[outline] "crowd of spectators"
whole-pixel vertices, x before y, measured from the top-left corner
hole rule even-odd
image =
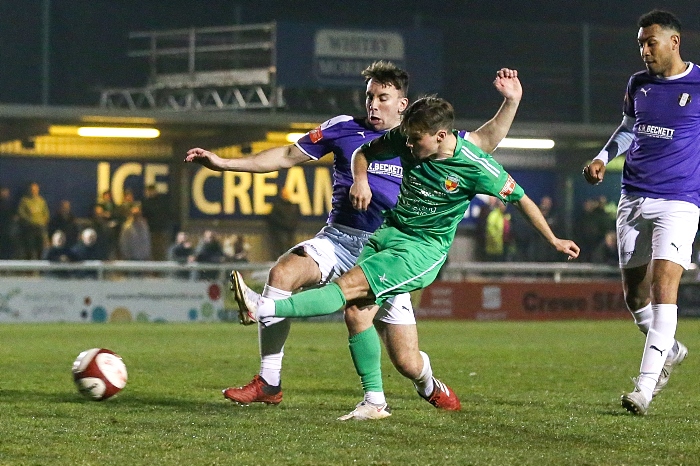
[[[539,262],[552,262],[566,259],[557,254],[532,228],[525,224],[526,220],[519,213],[511,212],[512,207],[506,205],[491,196],[481,208],[475,232],[476,259],[482,261]],[[574,217],[573,238],[581,248],[581,253],[577,261],[599,263],[618,266],[615,226],[616,207],[614,203],[609,203],[603,195],[597,198],[586,199],[580,207],[579,211]],[[538,206],[553,232],[560,237],[569,234],[564,231],[564,223],[550,196],[544,196],[538,201]]]
[[[213,230],[205,230],[200,237],[193,242],[185,231],[174,231],[175,224],[167,195],[159,193],[154,185],[146,187],[142,201],[137,200],[131,190],[125,189],[122,203],[115,203],[110,192],[106,190],[94,205],[90,217],[77,219],[69,199],[60,200],[53,213],[43,196],[38,183],[32,182],[18,202],[13,203],[11,190],[6,187],[0,187],[0,260],[46,260],[57,263],[63,263],[98,260],[102,261],[119,260],[150,261],[170,260],[184,264],[199,263],[247,262],[250,246],[243,235],[231,235],[221,238]],[[52,272],[53,276],[63,277],[76,275],[61,270]]]
[[[17,259],[43,259],[55,262],[70,262],[92,260],[174,261],[182,264],[201,263],[248,262],[250,246],[243,235],[220,236],[209,228],[193,241],[187,232],[176,230],[169,199],[152,185],[146,187],[142,200],[137,200],[131,190],[125,188],[122,203],[115,203],[110,192],[106,190],[95,204],[90,217],[79,219],[74,215],[70,199],[62,199],[51,213],[38,183],[32,182],[19,201],[13,205],[11,193],[7,187],[0,187],[0,260]],[[562,260],[525,222],[521,215],[490,196],[481,209],[475,231],[475,261],[490,261],[550,262]],[[579,261],[617,265],[617,250],[615,230],[615,205],[602,196],[585,200],[574,217],[573,238],[582,247]],[[294,235],[299,207],[293,213],[284,195],[276,205],[277,215],[273,215],[278,223],[285,221],[284,225],[270,225],[277,235],[271,243],[281,251],[287,251],[289,240],[283,235]],[[543,196],[537,203],[553,232],[563,236],[563,221],[550,196]]]

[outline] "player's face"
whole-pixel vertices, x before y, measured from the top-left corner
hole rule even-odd
[[[656,76],[670,76],[672,72],[673,58],[677,52],[680,39],[679,35],[672,30],[663,28],[656,24],[645,28],[640,28],[638,35],[638,42],[641,56],[649,73]]]
[[[419,161],[425,160],[438,153],[439,147],[439,141],[438,134],[431,134],[423,132],[409,132],[407,135],[407,139],[406,144],[414,158]]]
[[[366,101],[367,119],[370,125],[376,130],[387,130],[395,127],[399,125],[401,121],[401,114],[406,108],[408,101],[406,97],[391,84],[381,84],[370,78],[367,84],[366,91]]]

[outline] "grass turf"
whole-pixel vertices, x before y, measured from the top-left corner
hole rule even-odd
[[[411,384],[394,370],[385,354],[383,361],[386,394],[394,415],[382,421],[342,423],[334,419],[350,410],[361,398],[361,390],[347,350],[347,337],[342,323],[294,323],[286,348],[283,403],[276,407],[262,405],[238,406],[222,398],[221,388],[247,383],[258,370],[257,330],[233,324],[20,324],[0,325],[0,464],[17,465],[81,464],[182,465],[363,464],[392,465],[697,464],[700,457],[700,435],[698,391],[700,374],[694,348],[700,348],[700,320],[680,320],[678,337],[690,347],[690,355],[644,417],[629,416],[619,405],[619,394],[632,388],[631,376],[637,375],[643,340],[631,321],[513,322],[419,322],[420,346],[430,354],[435,373],[461,396],[463,410],[457,413],[439,412],[416,395]],[[116,397],[101,403],[80,398],[72,383],[69,366],[80,351],[97,346],[110,348],[122,355],[129,370],[128,386]]]

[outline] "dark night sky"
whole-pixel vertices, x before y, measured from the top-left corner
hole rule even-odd
[[[677,13],[687,30],[700,31],[700,19],[697,0],[668,1],[604,2],[597,1],[575,2],[561,0],[497,1],[452,1],[434,2],[411,0],[340,1],[242,0],[235,1],[213,0],[51,0],[50,104],[96,106],[99,96],[97,89],[103,86],[143,85],[146,78],[141,71],[133,72],[134,60],[127,57],[127,34],[132,31],[168,29],[262,22],[279,19],[342,27],[411,27],[417,22],[432,27],[461,17],[466,22],[480,20],[519,21],[542,23],[589,23],[630,28],[633,41],[637,16],[655,7],[665,8]],[[42,0],[0,0],[0,103],[24,103],[37,104],[41,102]],[[465,53],[470,53],[477,44],[464,44]]]

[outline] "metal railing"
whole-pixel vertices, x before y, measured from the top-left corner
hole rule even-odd
[[[57,263],[40,260],[16,260],[4,261],[0,260],[0,276],[9,276],[35,273],[46,274],[61,272],[80,275],[100,280],[142,275],[154,277],[163,276],[169,277],[176,276],[184,279],[195,280],[208,272],[217,279],[227,280],[232,269],[246,272],[259,281],[264,281],[274,262],[250,263],[242,263],[238,262],[209,264],[203,263],[191,263],[183,264],[172,261],[88,261],[77,263]],[[620,269],[615,266],[591,263],[561,262],[548,263],[538,262],[461,262],[446,264],[441,271],[440,278],[446,281],[460,281],[478,279],[531,279],[550,280],[554,282],[581,281],[596,279],[620,279]],[[698,267],[693,263],[683,277],[684,282],[696,282],[698,277]]]
[[[273,263],[218,263],[214,264],[196,263],[190,263],[184,264],[172,261],[87,261],[76,263],[59,263],[40,260],[14,260],[4,261],[0,260],[0,276],[19,276],[38,273],[39,275],[68,276],[106,280],[118,278],[125,276],[179,277],[184,279],[195,280],[203,276],[214,277],[213,280],[227,280],[231,270],[247,271],[259,279],[266,274]]]

